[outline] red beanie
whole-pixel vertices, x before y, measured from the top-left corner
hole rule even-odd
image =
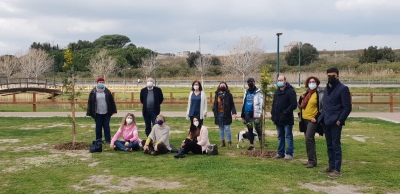
[[[105,81],[103,77],[102,79],[101,77],[97,79],[97,82],[101,81]]]

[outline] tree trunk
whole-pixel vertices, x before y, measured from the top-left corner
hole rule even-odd
[[[203,91],[205,87],[203,81],[203,75],[201,75],[201,82],[203,89]]]
[[[72,88],[71,101],[71,105],[72,121],[72,144],[75,149],[76,139],[76,129],[75,125],[76,127],[75,116],[75,88],[74,77],[74,73],[72,70]]]
[[[245,74],[243,73],[242,73],[243,87],[244,92],[246,90],[245,87],[245,76],[244,78]]]
[[[261,123],[262,129],[262,137],[260,143],[261,141],[261,152],[262,154],[264,149],[265,143],[265,129],[266,131],[265,127],[266,110],[267,105],[266,107],[266,96],[264,96],[263,103],[262,118],[261,120],[262,124]]]

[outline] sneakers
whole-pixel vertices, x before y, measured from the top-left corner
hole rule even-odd
[[[282,157],[278,154],[275,156],[271,158],[276,159],[282,159],[284,157]]]
[[[250,146],[248,149],[250,151],[251,151],[255,150],[254,146]]]
[[[284,159],[287,160],[292,160],[293,158],[293,156],[289,155],[285,155]]]
[[[334,172],[334,170],[328,167],[326,169],[318,171],[319,174],[329,174]]]
[[[330,178],[338,178],[342,176],[341,172],[339,172],[335,170],[327,176]]]

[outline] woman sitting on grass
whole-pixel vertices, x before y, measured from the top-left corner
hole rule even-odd
[[[112,139],[110,145],[111,149],[118,150],[127,151],[131,152],[134,150],[139,150],[142,144],[140,139],[138,136],[138,129],[136,124],[135,117],[132,113],[128,113],[123,119],[120,127]],[[118,140],[118,138],[122,135],[124,140],[122,141]]]
[[[170,130],[169,126],[165,125],[165,117],[162,115],[158,115],[156,118],[156,122],[157,124],[153,126],[152,130],[149,135],[146,141],[144,140],[143,139],[142,144],[144,144],[143,150],[144,148],[144,154],[149,154],[155,156],[159,154],[165,154],[169,152],[170,152],[171,148],[169,142],[169,134]]]
[[[181,145],[181,149],[179,151],[176,155],[173,156],[176,158],[183,158],[186,156],[183,154],[187,154],[191,151],[194,154],[205,154],[207,146],[210,145],[210,144],[208,136],[208,131],[206,127],[201,125],[198,118],[194,116],[193,121],[193,126],[192,124],[187,138],[183,141]]]

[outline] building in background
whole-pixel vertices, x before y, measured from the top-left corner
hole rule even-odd
[[[284,52],[290,52],[293,47],[296,47],[300,45],[301,44],[303,43],[299,41],[292,41],[294,42],[290,42],[289,45],[285,46],[284,47]]]

